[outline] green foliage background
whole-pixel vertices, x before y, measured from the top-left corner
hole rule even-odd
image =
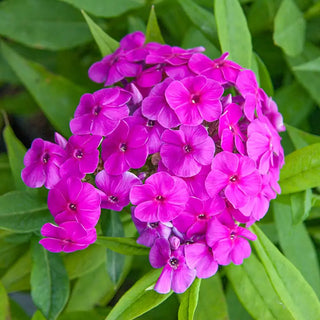
[[[320,319],[320,273],[319,269],[320,225],[320,2],[314,0],[126,0],[1,0],[0,5],[0,106],[3,116],[0,120],[0,125],[3,129],[0,158],[0,320],[33,320],[168,319],[228,319],[232,320],[263,319]],[[95,91],[101,87],[89,81],[87,71],[91,64],[117,48],[118,41],[126,34],[138,30],[145,32],[148,41],[156,41],[184,47],[205,46],[208,57],[215,58],[228,51],[232,60],[256,72],[261,87],[276,100],[288,129],[282,136],[287,160],[279,179],[283,194],[272,202],[267,216],[251,230],[259,237],[252,243],[253,253],[241,266],[230,265],[221,269],[213,278],[196,281],[184,294],[159,295],[151,289],[161,270],[151,270],[148,261],[148,249],[135,243],[136,234],[128,212],[103,212],[99,228],[101,235],[96,243],[85,250],[69,254],[54,254],[46,251],[38,243],[41,225],[52,219],[46,204],[47,190],[28,190],[20,179],[24,153],[36,136],[52,141],[55,130],[68,137],[70,133],[68,124],[82,94]],[[13,292],[30,292],[37,311],[29,316],[11,297]]]

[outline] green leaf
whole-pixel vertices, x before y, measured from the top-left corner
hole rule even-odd
[[[10,192],[4,195],[0,196],[0,228],[7,229],[16,232],[30,232],[39,230],[43,224],[49,221],[53,221],[53,217],[48,210],[47,204],[37,196],[37,193],[31,191],[16,191]]]
[[[96,243],[100,245],[110,249],[116,252],[126,255],[148,255],[149,253],[149,248],[141,245],[137,244],[135,238],[110,237],[98,236]]]
[[[215,44],[217,44],[217,37],[218,37],[216,28],[215,19],[212,13],[198,5],[197,3],[191,0],[177,0],[183,9],[186,14],[196,27],[203,32],[203,34]]]
[[[33,315],[32,319],[30,320],[46,320],[46,319],[43,315],[40,310],[37,310]]]
[[[62,0],[68,3],[78,8],[78,9],[82,9],[98,17],[103,17],[107,18],[119,16],[126,12],[130,10],[137,9],[141,7],[145,4],[145,0],[119,0],[115,1],[97,0],[94,1],[90,0]]]
[[[11,314],[11,319],[9,320],[28,320],[30,319],[21,306],[16,302],[13,299],[9,298]]]
[[[90,273],[103,263],[104,263],[105,259],[105,249],[102,247],[94,244],[83,250],[73,252],[63,256],[63,260],[68,276],[70,280],[83,276]]]
[[[82,20],[81,15],[78,11],[66,4],[55,0],[46,0],[45,2],[40,0],[17,0],[1,2],[0,9],[0,34],[28,46],[40,49],[60,50],[77,46],[90,40],[90,35],[85,24]]]
[[[274,96],[274,92],[271,78],[269,73],[265,65],[259,56],[255,53],[254,52],[254,57],[256,60],[258,68],[258,72],[260,81],[260,85],[263,90],[270,96]]]
[[[31,273],[31,295],[35,304],[42,312],[48,320],[55,320],[63,309],[67,301],[69,294],[69,279],[61,257],[59,254],[49,252],[40,245],[36,239],[35,239],[32,246],[32,259],[33,261]]]
[[[86,311],[79,311],[63,313],[59,318],[58,320],[102,320],[106,317],[102,315],[100,311],[98,314],[98,312],[94,310]]]
[[[116,237],[120,237],[120,238],[124,237],[124,231],[122,223],[119,216],[119,213],[111,210],[102,215],[101,220],[101,226],[102,232],[104,236]],[[106,267],[109,275],[114,284],[116,285],[120,279],[124,267],[125,261],[125,257],[121,254],[108,249],[107,248],[106,253],[107,260],[106,261]]]
[[[8,156],[6,153],[0,153],[0,181],[2,182],[0,185],[0,195],[14,190],[16,186],[12,183],[13,181],[13,177],[10,166]]]
[[[302,14],[299,9],[295,4],[294,0],[283,0],[279,8],[275,17],[274,26],[274,31],[273,38],[275,43],[282,48],[287,55],[291,56],[295,56],[301,53],[304,47],[305,38],[305,34],[306,24]]]
[[[215,0],[214,5],[214,11],[216,20],[219,39],[222,51],[230,53],[230,59],[238,63],[245,68],[250,68],[252,59],[252,49],[251,36],[248,28],[246,19],[238,0]]]
[[[6,144],[11,171],[13,175],[15,187],[19,190],[25,190],[26,187],[21,178],[21,170],[24,168],[23,159],[26,152],[26,149],[19,139],[15,135],[13,131],[9,125],[6,126],[3,132],[3,136]]]
[[[319,57],[315,59],[307,62],[300,65],[295,66],[294,65],[293,70],[308,71],[315,71],[320,72],[320,57]]]
[[[31,260],[30,249],[25,254],[20,257],[7,271],[1,279],[2,282],[8,292],[26,290],[30,288],[30,276],[29,278],[31,267]]]
[[[275,291],[263,267],[254,254],[250,254],[252,255],[242,263],[244,264],[238,266],[231,264],[226,267],[227,275],[238,297],[242,304],[254,319],[280,319],[286,319],[288,320],[293,319],[287,309],[283,308],[281,299]]]
[[[103,57],[112,53],[119,47],[119,43],[102,30],[100,26],[95,23],[86,13],[86,12],[82,10],[82,13],[88,25],[92,35],[95,41],[98,46]]]
[[[311,189],[309,189],[296,193],[294,193],[290,195],[291,208],[292,218],[292,223],[293,225],[297,225],[306,220],[310,212],[312,205],[312,193]]]
[[[320,136],[314,135],[296,128],[287,124],[286,125],[286,129],[289,135],[292,142],[296,149],[300,149],[309,145],[317,143],[320,143]]]
[[[9,302],[7,293],[2,283],[0,281],[0,320],[7,320],[11,319],[10,312]]]
[[[226,298],[228,307],[228,311],[230,319],[231,320],[239,320],[237,319],[246,320],[253,320],[253,319],[246,310],[243,306],[241,302],[239,300],[232,287],[229,282],[227,286],[226,291]]]
[[[274,218],[278,233],[280,245],[286,257],[294,264],[318,295],[320,298],[320,280],[319,265],[317,255],[314,246],[305,226],[302,222],[294,224],[293,218],[294,213],[292,209],[297,209],[294,204],[298,201],[292,201],[293,194],[291,197],[285,196],[281,196],[272,202],[272,206],[274,214]]]
[[[194,314],[197,307],[201,280],[202,279],[196,278],[192,284],[180,297],[180,305],[178,315],[178,319],[181,320],[193,320],[194,318]]]
[[[20,91],[13,94],[12,93],[7,95],[3,96],[0,101],[0,108],[3,108],[6,112],[10,114],[25,115],[30,115],[40,110],[31,96],[27,91],[23,90],[24,91]]]
[[[167,294],[160,294],[156,292],[151,288],[155,283],[160,274],[161,270],[157,269],[151,271],[144,276],[140,279],[122,296],[118,302],[114,307],[105,320],[130,320],[135,318],[154,308],[168,298],[172,293],[172,291]]]
[[[285,164],[282,169],[280,175],[280,182],[281,189],[283,194],[291,193],[300,191],[315,187],[320,185],[320,142],[303,148],[295,151],[291,153],[285,157]]]
[[[154,6],[152,6],[151,9],[149,16],[147,25],[146,30],[146,43],[151,42],[165,43],[165,42],[162,36],[158,23],[155,11]]]
[[[295,320],[303,319],[314,320],[318,319],[320,312],[320,303],[315,293],[300,273],[289,260],[285,258],[256,225],[252,225],[252,231],[259,237],[253,243],[256,251],[275,290],[282,301],[285,308],[287,308]]]
[[[65,136],[69,136],[70,134],[69,126],[68,122],[73,116],[74,111],[79,102],[80,96],[85,93],[85,89],[78,87],[70,81],[60,76],[54,75],[48,71],[42,66],[36,63],[27,60],[16,53],[16,52],[3,42],[1,42],[1,46],[2,52],[11,67],[39,105],[49,120],[60,133]]]

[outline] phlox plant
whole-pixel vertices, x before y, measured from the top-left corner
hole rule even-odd
[[[140,31],[126,35],[120,42],[119,48],[91,66],[88,72],[90,80],[102,84],[104,88],[82,96],[69,126],[73,135],[67,140],[57,132],[53,143],[37,138],[25,155],[22,176],[24,183],[31,188],[45,186],[48,190],[48,206],[56,224],[46,223],[42,226],[40,245],[52,252],[69,252],[84,249],[97,240],[97,227],[102,209],[108,209],[120,212],[131,203],[132,219],[139,233],[137,243],[150,247],[149,259],[152,267],[163,269],[153,289],[164,295],[172,290],[177,293],[184,293],[196,278],[207,278],[215,275],[219,266],[231,264],[240,265],[251,253],[250,241],[255,241],[256,235],[247,228],[262,218],[268,211],[270,200],[275,198],[280,189],[278,182],[280,170],[284,163],[284,154],[279,133],[285,130],[282,117],[274,101],[259,87],[254,72],[228,59],[228,52],[213,61],[205,55],[203,47],[184,49],[154,42],[146,43],[144,34]]]

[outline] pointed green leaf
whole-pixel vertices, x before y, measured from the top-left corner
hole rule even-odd
[[[273,38],[275,43],[282,48],[287,55],[293,56],[297,55],[301,53],[303,49],[305,40],[305,34],[306,24],[302,14],[296,4],[294,0],[283,0],[279,8],[275,17],[274,26],[274,33]]]
[[[178,315],[178,319],[181,320],[193,320],[194,318],[194,314],[197,307],[201,280],[202,279],[196,278],[192,284],[180,297],[180,305]]]
[[[194,319],[197,320],[215,319],[216,320],[229,320],[227,306],[222,285],[221,279],[219,273],[216,273],[215,275],[209,278],[201,280],[200,290],[199,295],[198,305],[195,312]]]
[[[246,310],[243,306],[241,302],[239,300],[231,285],[229,284],[228,283],[226,290],[226,298],[228,307],[228,311],[230,318],[230,319],[235,320],[239,319],[244,320],[253,320],[253,319]]]
[[[260,319],[269,320],[280,319],[293,320],[291,314],[282,306],[282,302],[277,293],[274,289],[263,267],[254,254],[247,258],[242,265],[235,265],[231,264],[226,267],[227,275],[239,299],[248,312],[249,312],[254,319]]]
[[[292,212],[295,205],[292,205],[298,201],[292,202],[292,194],[290,197],[286,196],[280,196],[274,201],[272,203],[273,212],[279,238],[280,245],[286,257],[294,264],[318,295],[320,298],[320,280],[319,265],[317,255],[313,243],[304,224],[300,220],[300,223],[294,224],[292,218],[294,213]]]
[[[46,320],[46,319],[43,315],[40,310],[37,310],[33,315],[32,319],[30,320]]]
[[[312,205],[312,193],[311,189],[309,189],[296,193],[294,193],[290,195],[291,208],[292,222],[293,225],[297,225],[306,220],[310,212]]]
[[[105,320],[130,320],[135,318],[154,308],[168,298],[172,293],[172,291],[167,294],[160,294],[154,291],[152,287],[155,283],[161,272],[162,271],[157,269],[151,271],[144,276],[140,279],[125,293],[114,307]]]
[[[46,222],[54,220],[48,209],[47,204],[37,196],[37,193],[31,191],[16,191],[10,192],[4,195],[0,196],[0,228],[17,232],[31,232],[36,230],[40,230],[41,226]]]
[[[90,40],[90,35],[85,24],[82,20],[81,15],[77,10],[66,4],[59,1],[51,0],[41,1],[43,0],[17,0],[1,2],[0,9],[0,34],[4,36],[29,46],[40,49],[60,50],[77,46]]]
[[[88,25],[92,35],[95,41],[98,46],[103,57],[112,53],[119,47],[119,43],[102,30],[100,26],[95,23],[86,13],[83,9],[82,13]]]
[[[136,9],[143,6],[145,4],[145,0],[119,0],[115,1],[97,0],[94,1],[90,0],[62,0],[68,3],[78,8],[78,9],[82,9],[98,17],[103,17],[108,18],[113,17],[117,17],[130,10]]]
[[[307,62],[300,65],[295,66],[294,65],[293,70],[308,71],[315,71],[320,72],[320,57],[319,57],[315,59]]]
[[[69,294],[69,279],[61,257],[59,254],[49,252],[41,246],[38,242],[39,239],[34,239],[32,246],[32,257],[31,284],[31,295],[35,304],[42,312],[48,320],[55,320],[63,309],[67,301]]]
[[[203,34],[215,44],[217,43],[217,37],[218,37],[216,28],[215,19],[212,13],[198,5],[197,3],[191,0],[178,0],[179,3],[183,9],[186,14],[196,27],[203,32]]]
[[[312,320],[316,320],[319,318],[320,310],[320,303],[315,293],[300,273],[289,260],[285,258],[256,225],[252,225],[252,231],[259,237],[253,243],[256,251],[275,290],[281,299],[284,305],[289,311],[295,320],[305,319]]]
[[[258,68],[258,72],[260,81],[260,85],[263,90],[270,96],[274,96],[274,92],[271,78],[269,73],[265,65],[261,59],[258,55],[254,53],[254,56],[256,60]]]
[[[69,121],[73,116],[74,111],[79,102],[81,95],[85,93],[85,89],[78,87],[70,81],[60,76],[55,75],[46,70],[43,66],[25,59],[3,42],[1,42],[1,46],[2,52],[11,67],[39,105],[49,120],[53,125],[63,136],[70,136]]]
[[[25,190],[26,187],[21,178],[21,171],[24,167],[23,161],[25,153],[26,153],[26,149],[22,143],[15,135],[13,131],[9,125],[6,126],[3,132],[3,136],[6,144],[11,171],[13,175],[15,185],[17,190]]]
[[[280,175],[280,183],[282,194],[292,193],[315,187],[320,185],[320,142],[303,148],[295,151],[286,156],[285,160],[285,164],[282,169]]]
[[[248,28],[246,19],[238,0],[215,0],[214,5],[214,11],[216,20],[219,39],[222,51],[230,53],[230,59],[238,63],[243,67],[250,68],[252,59],[252,49],[251,36]]]
[[[296,149],[300,149],[309,145],[317,143],[320,143],[320,136],[314,135],[310,133],[301,130],[287,124],[286,125],[286,129],[289,135],[292,142]]]
[[[146,30],[146,42],[152,42],[165,43],[165,42],[162,36],[158,23],[155,11],[154,6],[152,6],[151,9],[149,16],[147,25]]]
[[[138,244],[136,243],[136,239],[134,238],[112,237],[108,237],[98,236],[96,243],[100,245],[110,249],[116,252],[126,255],[148,255],[149,253],[149,248]]]
[[[7,320],[11,319],[10,312],[9,302],[7,293],[2,283],[0,281],[0,320]]]

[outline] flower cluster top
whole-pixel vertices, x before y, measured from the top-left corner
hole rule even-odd
[[[254,73],[227,59],[228,53],[213,61],[203,54],[204,48],[184,49],[156,43],[145,43],[145,35],[140,32],[135,32],[122,38],[119,49],[90,66],[89,75],[91,80],[104,84],[105,88],[82,96],[70,124],[73,135],[67,140],[57,133],[53,143],[36,138],[25,157],[22,179],[30,187],[45,187],[49,189],[48,206],[56,224],[46,223],[40,231],[44,237],[40,242],[45,248],[53,252],[69,252],[85,248],[96,240],[96,227],[102,208],[120,211],[131,203],[133,221],[139,233],[137,242],[151,248],[149,258],[151,265],[155,268],[164,267],[154,289],[160,293],[166,293],[172,290],[178,293],[184,292],[196,277],[207,278],[216,273],[218,265],[239,264],[250,255],[251,249],[248,240],[253,240],[257,237],[246,228],[265,215],[270,201],[281,191],[278,182],[280,169],[285,161],[278,132],[285,130],[283,120],[273,100],[259,87]],[[89,183],[88,176],[94,177],[94,183]]]

